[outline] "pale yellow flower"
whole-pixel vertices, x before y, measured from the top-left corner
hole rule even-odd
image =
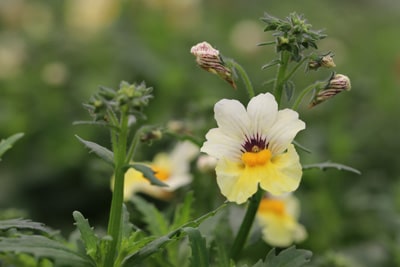
[[[298,200],[290,194],[281,198],[276,198],[266,197],[262,199],[256,216],[257,221],[262,229],[262,236],[264,241],[273,246],[283,247],[290,246],[291,244],[300,242],[306,239],[307,233],[303,225],[299,224],[297,220],[298,220],[300,209]]]
[[[265,93],[252,98],[246,109],[239,101],[223,99],[217,103],[214,108],[218,128],[210,129],[206,136],[206,141],[200,150],[218,159],[216,168],[217,182],[223,195],[230,201],[240,204],[244,202],[257,191],[258,186],[272,194],[279,195],[296,190],[299,185],[302,174],[302,169],[297,152],[291,143],[298,132],[305,128],[305,123],[298,119],[298,113],[289,109],[279,110],[273,94]]]
[[[124,201],[129,200],[133,193],[141,192],[156,198],[165,199],[171,197],[173,191],[192,182],[192,176],[190,173],[190,162],[199,152],[199,148],[189,141],[185,141],[177,144],[175,148],[169,153],[160,153],[156,155],[151,163],[147,163],[145,164],[155,172],[155,175],[159,180],[168,185],[168,187],[162,187],[150,184],[148,180],[144,178],[142,173],[131,167],[125,174],[124,195]]]

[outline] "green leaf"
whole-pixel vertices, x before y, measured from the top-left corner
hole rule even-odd
[[[159,236],[167,234],[169,229],[169,225],[168,221],[160,211],[158,211],[154,205],[150,203],[139,197],[136,196],[132,198],[132,201],[143,216],[143,220],[147,223],[148,229],[152,235],[153,235]]]
[[[270,251],[266,257],[264,263],[260,262],[260,261],[256,263],[253,267],[300,267],[309,262],[312,256],[312,252],[307,250],[300,249],[296,249],[295,246],[292,246],[282,251],[277,255],[275,253],[275,247]]]
[[[2,156],[7,150],[11,149],[14,143],[24,136],[24,133],[18,133],[11,136],[6,139],[1,140],[0,143],[0,161]]]
[[[89,141],[87,141],[81,138],[77,135],[75,135],[80,142],[82,143],[93,152],[98,156],[107,162],[113,165],[114,163],[114,157],[113,152],[106,148],[96,143]]]
[[[177,228],[181,226],[185,223],[189,221],[191,218],[191,214],[192,210],[191,207],[194,199],[192,190],[191,192],[187,193],[187,194],[184,200],[183,204],[179,205],[175,210],[174,216],[174,220],[171,226],[172,229]]]
[[[0,230],[7,230],[13,228],[17,229],[18,230],[27,230],[50,235],[48,236],[52,236],[59,232],[57,232],[45,226],[44,224],[36,222],[32,222],[31,220],[19,219],[11,219],[9,220],[1,220],[0,223]]]
[[[276,60],[273,60],[270,62],[264,65],[263,65],[261,69],[264,70],[270,67],[277,65],[281,62],[279,59],[274,59]]]
[[[361,172],[358,170],[354,168],[350,167],[346,165],[341,164],[328,161],[323,163],[319,163],[313,164],[303,165],[303,170],[311,169],[315,169],[316,168],[321,170],[325,170],[331,168],[335,168],[335,169],[347,171],[361,175]]]
[[[50,259],[54,261],[55,266],[63,266],[86,267],[91,267],[95,266],[89,257],[80,254],[70,249],[65,245],[57,241],[48,238],[43,236],[35,235],[23,235],[18,237],[8,238],[0,237],[0,252],[7,253],[13,253],[18,254],[23,253],[32,254],[36,258],[46,258]]]
[[[81,235],[81,237],[85,246],[87,255],[89,255],[92,259],[96,260],[96,254],[97,250],[98,238],[95,234],[93,230],[94,229],[90,227],[88,220],[84,218],[82,214],[78,211],[74,211],[73,214],[74,219],[76,223],[75,224],[77,227]]]
[[[169,243],[169,242],[177,240],[184,237],[182,229],[188,227],[197,227],[206,219],[215,215],[219,211],[227,205],[227,203],[225,203],[220,206],[214,210],[194,220],[187,223],[183,226],[170,232],[166,235],[160,237],[154,240],[139,250],[134,253],[127,256],[124,260],[122,264],[123,267],[135,266],[146,258],[153,254],[157,252],[163,247]]]
[[[188,235],[191,247],[192,254],[191,261],[191,267],[209,267],[208,253],[205,240],[202,236],[200,232],[197,228],[190,227],[186,227],[182,230]]]
[[[131,167],[141,172],[145,178],[149,180],[152,185],[154,185],[162,187],[168,187],[168,185],[159,180],[154,174],[156,173],[149,167],[143,164],[132,163],[134,164],[130,164],[126,167]]]

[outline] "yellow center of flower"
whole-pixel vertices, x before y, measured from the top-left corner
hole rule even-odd
[[[257,145],[253,146],[250,152],[244,152],[241,157],[242,162],[247,166],[252,167],[265,165],[271,159],[272,155],[270,150],[268,149],[263,149],[261,150]]]
[[[264,198],[261,202],[259,207],[259,211],[262,212],[267,212],[276,214],[281,216],[285,214],[285,206],[284,202],[278,199],[276,199]]]
[[[155,174],[154,174],[156,178],[160,180],[160,181],[164,181],[168,180],[169,176],[170,176],[170,172],[168,170],[154,166],[152,166],[152,170],[153,170]]]

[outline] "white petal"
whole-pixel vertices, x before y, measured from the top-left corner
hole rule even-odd
[[[199,153],[200,152],[198,146],[194,145],[192,142],[188,141],[182,141],[184,142],[179,142],[171,152],[170,155],[170,159],[171,165],[170,169],[176,170],[178,169],[182,169],[182,171],[186,171],[186,173],[189,169],[189,165],[190,161],[194,159]]]
[[[223,99],[216,103],[214,108],[215,118],[220,129],[222,133],[228,136],[232,137],[236,139],[245,140],[245,136],[248,136],[250,125],[250,120],[246,110],[244,106],[237,100],[233,100]]]
[[[229,159],[233,161],[239,161],[242,154],[240,150],[242,141],[244,140],[237,137],[229,136],[223,133],[220,128],[213,128],[215,129],[210,129],[206,136],[207,141],[203,145],[201,148],[201,152],[204,152],[218,159],[220,159],[224,157]]]
[[[273,155],[279,154],[286,150],[293,140],[297,133],[301,130],[305,129],[305,123],[298,119],[298,113],[292,110],[288,109],[278,111],[277,119],[273,126],[268,132],[269,149],[272,151]]]
[[[252,133],[257,133],[262,134],[266,132],[272,125],[275,121],[278,113],[278,106],[273,95],[269,93],[261,94],[251,99],[247,107],[248,114],[251,119],[253,127]]]

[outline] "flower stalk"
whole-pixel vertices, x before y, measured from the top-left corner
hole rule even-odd
[[[257,193],[251,197],[243,220],[238,232],[231,249],[230,253],[230,257],[235,260],[237,260],[241,252],[246,241],[255,217],[264,192],[259,186]]]
[[[127,138],[129,129],[128,126],[128,115],[126,112],[122,112],[121,116],[120,127],[120,131],[117,137],[114,129],[113,136],[118,138],[113,138],[114,158],[115,170],[114,191],[112,198],[109,220],[107,233],[112,237],[112,239],[107,250],[105,259],[104,266],[113,266],[114,261],[116,253],[119,249],[120,245],[120,233],[122,213],[123,201],[123,197],[125,166],[125,161],[127,146]]]

